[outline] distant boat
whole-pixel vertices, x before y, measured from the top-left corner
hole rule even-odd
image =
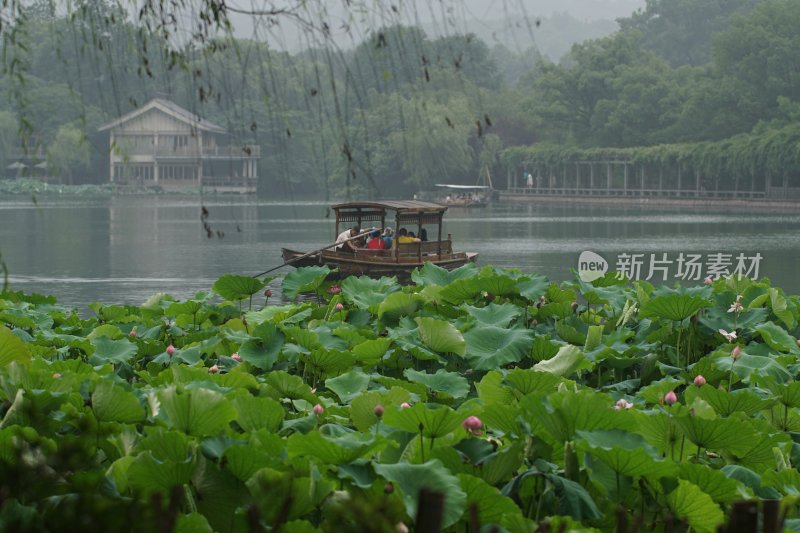
[[[479,184],[473,185],[445,184],[436,184],[436,187],[443,188],[447,190],[446,196],[438,198],[437,202],[450,207],[485,207],[490,203],[494,196],[494,191],[490,174],[487,167],[485,179],[478,179]],[[483,180],[483,184],[479,183]]]
[[[340,277],[351,275],[366,275],[371,277],[394,276],[407,280],[413,270],[429,263],[451,270],[476,260],[478,253],[453,251],[451,236],[442,237],[442,218],[448,208],[436,203],[417,201],[376,201],[339,204],[331,206],[336,214],[335,236],[349,227],[357,225],[363,230],[367,230],[372,226],[382,229],[393,227],[395,240],[401,227],[409,229],[419,235],[423,233],[424,226],[429,226],[432,240],[401,243],[395,242],[391,249],[372,249],[358,246],[353,252],[323,249],[311,254],[285,248],[281,249],[284,263],[297,267],[315,265],[325,265],[338,270]],[[394,220],[386,216],[394,213]]]

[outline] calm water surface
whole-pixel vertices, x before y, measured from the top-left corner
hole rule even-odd
[[[0,252],[9,269],[11,289],[56,295],[61,303],[83,308],[91,302],[140,304],[155,292],[166,292],[183,299],[208,289],[222,273],[255,274],[282,263],[279,250],[284,247],[311,251],[335,240],[332,215],[324,203],[270,202],[244,198],[205,198],[203,202],[209,212],[208,222],[215,236],[209,239],[201,223],[201,198],[195,197],[124,197],[96,199],[37,198],[0,198]],[[621,254],[641,254],[641,278],[648,277],[652,257],[673,263],[653,272],[651,281],[661,283],[666,274],[669,284],[679,278],[677,259],[680,253],[700,255],[700,262],[709,263],[712,253],[730,254],[728,269],[735,267],[737,255],[763,256],[758,271],[791,294],[800,293],[800,279],[797,274],[800,259],[800,214],[752,212],[630,207],[496,204],[485,209],[450,209],[445,217],[444,233],[452,233],[456,249],[479,252],[479,264],[490,264],[543,274],[555,281],[571,278],[581,252],[588,249],[602,255],[614,268]],[[289,272],[289,266],[275,273]]]

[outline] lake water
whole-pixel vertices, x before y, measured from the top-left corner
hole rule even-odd
[[[255,274],[281,264],[280,247],[311,251],[335,240],[332,214],[324,203],[274,202],[239,197],[203,198],[213,236],[209,239],[201,221],[201,199],[196,196],[122,197],[95,199],[5,197],[0,200],[0,253],[8,268],[11,289],[56,295],[61,303],[83,308],[91,302],[140,304],[155,292],[167,292],[182,300],[207,289],[224,273]],[[542,274],[557,282],[571,277],[582,251],[599,253],[614,270],[619,262],[638,265],[637,277],[659,283],[703,277],[712,269],[733,271],[740,262],[747,269],[758,263],[758,273],[792,294],[799,294],[800,214],[749,212],[740,208],[723,210],[559,205],[497,204],[483,209],[450,209],[445,216],[444,234],[451,233],[456,249],[479,252],[479,265],[491,264]],[[289,272],[288,266],[275,274]]]

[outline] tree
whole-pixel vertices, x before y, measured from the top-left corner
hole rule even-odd
[[[89,145],[82,130],[72,124],[59,127],[54,139],[47,147],[47,155],[48,167],[54,170],[60,178],[66,177],[70,184],[74,182],[74,178],[77,173],[86,172],[90,161],[90,154]]]

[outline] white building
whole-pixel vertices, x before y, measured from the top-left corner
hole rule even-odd
[[[257,164],[260,154],[260,146],[238,144],[225,129],[199,117],[166,99],[154,98],[139,108],[100,128],[99,131],[110,131],[110,181],[121,186],[154,187],[171,190],[202,187],[223,192],[255,192],[257,183]]]

